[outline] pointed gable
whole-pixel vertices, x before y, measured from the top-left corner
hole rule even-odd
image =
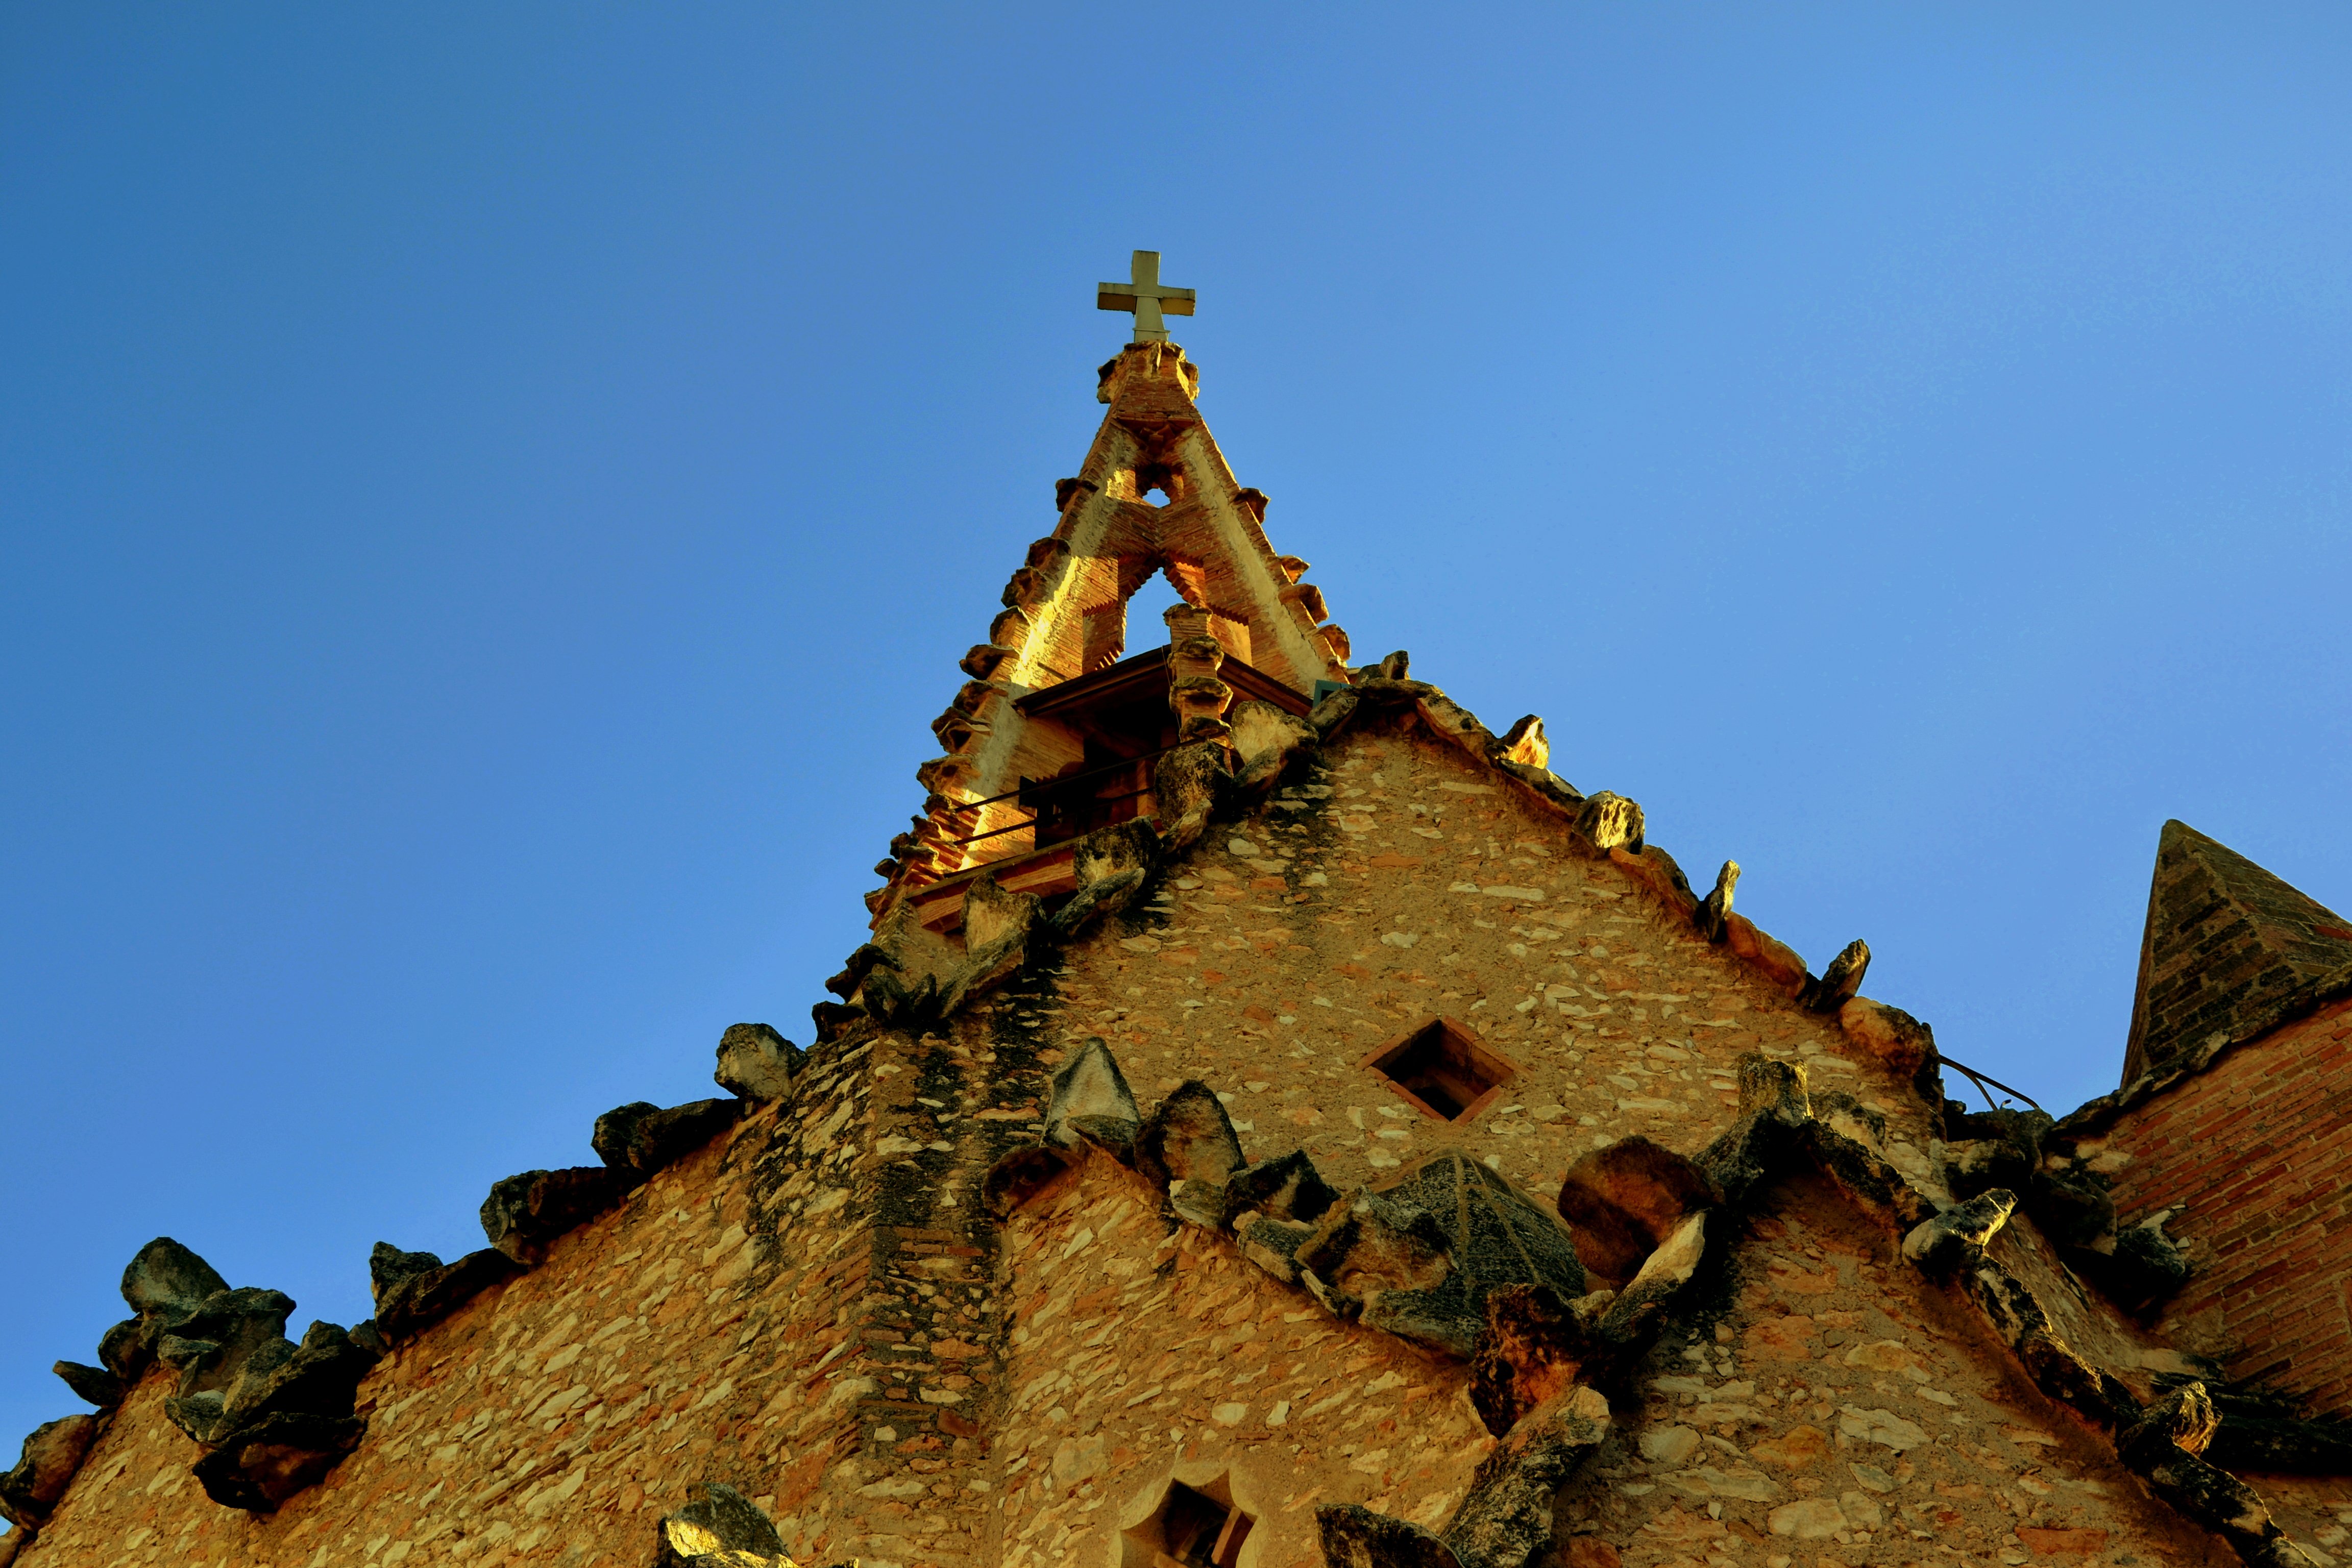
[[[1125,646],[1123,605],[1156,573],[1164,573],[1187,605],[1208,611],[1229,653],[1295,689],[1309,691],[1318,679],[1343,679],[1344,643],[1336,649],[1322,621],[1320,592],[1297,582],[1307,563],[1275,552],[1263,528],[1265,496],[1238,484],[1193,404],[1199,374],[1175,344],[1133,344],[1102,368],[1098,397],[1111,405],[1078,476],[1056,488],[1063,514],[1051,539],[1031,548],[1031,577],[1008,588],[1007,600],[1028,623],[1008,672],[1011,679],[1032,689],[1091,672],[1114,660]]]
[[[2127,1085],[2145,1074],[2179,1062],[2209,1038],[2263,1026],[2294,995],[2352,968],[2352,923],[2270,872],[2176,819],[2162,828],[2151,891],[2123,1081]]]
[[[1149,761],[1196,720],[1215,724],[1230,704],[1268,700],[1303,713],[1319,681],[1348,683],[1349,637],[1328,616],[1319,588],[1301,581],[1308,563],[1276,552],[1263,527],[1266,496],[1237,482],[1197,409],[1198,370],[1172,342],[1133,343],[1100,368],[1097,398],[1110,406],[1078,474],[1055,485],[1056,528],[1033,543],[1005,588],[986,640],[961,660],[968,679],[932,727],[945,751],[917,771],[927,793],[924,810],[876,870],[891,884],[867,899],[878,918],[898,889],[920,887],[1041,851],[1082,826],[1147,810]],[[1127,603],[1153,575],[1164,574],[1182,601],[1161,628],[1129,628]],[[1076,815],[1033,787],[1059,781],[1086,785]]]

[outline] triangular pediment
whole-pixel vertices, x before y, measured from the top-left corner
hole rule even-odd
[[[2352,923],[2257,864],[2176,819],[2162,828],[2151,890],[2124,1077],[2126,1085],[2147,1073],[2179,1064],[2217,1035],[2231,1038],[2262,1026],[2305,989],[2352,970]]]

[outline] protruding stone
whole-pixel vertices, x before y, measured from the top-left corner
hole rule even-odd
[[[818,1043],[828,1043],[844,1038],[871,1016],[866,1008],[837,1003],[821,1002],[811,1005],[811,1017]],[[868,905],[879,913],[879,906]]]
[[[1368,1191],[1349,1203],[1332,1206],[1296,1255],[1302,1280],[1325,1306],[1340,1316],[1355,1316],[1386,1292],[1423,1292],[1441,1284],[1452,1269],[1445,1235],[1434,1217],[1416,1205]]]
[[[1757,927],[1744,916],[1727,911],[1725,917],[1726,942],[1731,952],[1759,972],[1767,981],[1793,999],[1802,994],[1810,977],[1804,961],[1793,950]]]
[[[87,1455],[99,1429],[99,1417],[84,1413],[41,1425],[25,1441],[16,1465],[0,1479],[0,1516],[21,1527],[36,1528],[44,1523],[66,1492]]]
[[[1315,1225],[1286,1219],[1251,1209],[1240,1215],[1233,1226],[1242,1256],[1285,1283],[1299,1283],[1297,1252],[1316,1234]]]
[[[1652,844],[1632,847],[1618,847],[1608,849],[1609,859],[1622,867],[1657,897],[1671,915],[1682,919],[1696,919],[1698,901],[1679,865],[1665,851]]]
[[[1032,937],[1047,925],[1041,900],[1034,894],[1004,889],[993,874],[983,874],[967,884],[962,905],[964,960],[940,986],[940,1014],[944,1016],[960,1009],[970,998],[1013,973],[1028,958]]]
[[[1456,1150],[1447,1150],[1420,1160],[1383,1191],[1428,1210],[1444,1230],[1457,1275],[1468,1292],[1467,1308],[1474,1316],[1482,1316],[1485,1290],[1496,1285],[1519,1282],[1549,1284],[1571,1299],[1585,1292],[1585,1273],[1568,1231],[1556,1215],[1495,1170]]]
[[[183,1371],[178,1391],[182,1395],[228,1386],[257,1351],[282,1339],[287,1320],[297,1305],[292,1299],[278,1291],[249,1287],[215,1292],[159,1346],[159,1356]],[[174,1345],[209,1347],[191,1354],[173,1352]]]
[[[2259,1494],[2240,1479],[2214,1466],[2178,1439],[2194,1440],[2211,1407],[2200,1385],[2189,1385],[2137,1421],[2117,1444],[2126,1464],[2145,1478],[2154,1493],[2195,1522],[2220,1534],[2243,1561],[2267,1568],[2288,1568],[2312,1561],[2285,1537]]]
[[[448,1264],[415,1274],[404,1274],[376,1293],[376,1324],[386,1341],[396,1343],[425,1330],[486,1289],[519,1274],[522,1266],[503,1252],[486,1247]]]
[[[1484,1318],[1486,1293],[1496,1286],[1544,1282],[1569,1298],[1582,1295],[1586,1279],[1568,1233],[1559,1221],[1489,1167],[1448,1150],[1417,1163],[1391,1186],[1330,1209],[1297,1256],[1304,1280],[1336,1313],[1359,1316],[1362,1322],[1466,1359],[1473,1352]]]
[[[296,1414],[270,1415],[251,1426],[226,1434],[218,1447],[197,1461],[192,1471],[214,1502],[255,1512],[270,1512],[289,1499],[320,1480],[358,1444],[366,1426],[362,1420]]]
[[[170,1237],[157,1237],[141,1249],[125,1269],[121,1287],[123,1299],[135,1313],[169,1315],[193,1310],[213,1294],[228,1289],[226,1281],[196,1254]]]
[[[103,1410],[111,1410],[121,1403],[126,1392],[124,1381],[113,1373],[103,1368],[68,1361],[54,1363],[53,1372],[79,1397]]]
[[[659,1520],[657,1529],[659,1553],[657,1568],[670,1568],[725,1553],[747,1553],[761,1562],[773,1562],[786,1558],[786,1548],[774,1524],[761,1510],[735,1489],[719,1482],[690,1486],[688,1504]]]
[[[1440,1538],[1412,1522],[1376,1512],[1356,1503],[1318,1505],[1316,1511],[1319,1544],[1326,1568],[1465,1568],[1460,1560]]]
[[[372,1249],[369,1267],[372,1301],[380,1308],[390,1292],[405,1280],[443,1268],[441,1258],[428,1251],[406,1251],[379,1240]]]
[[[894,965],[894,961],[888,951],[876,942],[862,942],[845,962],[844,969],[825,980],[824,988],[846,1001],[856,996],[868,973],[878,965]],[[722,1037],[720,1050],[723,1058],[730,1038],[739,1030],[747,1030],[753,1040],[765,1039],[776,1048],[790,1055],[790,1067],[796,1076],[802,1063],[802,1054],[766,1025],[733,1025]]]
[[[984,681],[993,679],[1002,666],[1018,658],[1018,650],[992,644],[973,645],[959,662],[958,668],[974,679]]]
[[[1066,938],[1094,920],[1126,909],[1141,890],[1159,860],[1160,836],[1149,819],[1139,817],[1091,831],[1073,843],[1072,872],[1077,885],[1070,899],[1051,918],[1055,931]]]
[[[1713,1202],[1705,1178],[1691,1162],[1646,1138],[1635,1136],[1587,1154],[1570,1167],[1556,1204],[1585,1268],[1615,1285],[1632,1279],[1643,1261],[1694,1211]]]
[[[1162,612],[1170,634],[1166,664],[1170,706],[1178,721],[1179,740],[1188,742],[1219,737],[1228,732],[1224,714],[1235,693],[1217,674],[1229,652],[1223,639],[1229,624],[1206,608],[1179,604]],[[1246,647],[1246,630],[1240,631]]]
[[[1974,1262],[2017,1206],[2014,1194],[2005,1189],[1991,1189],[1939,1214],[1917,1226],[1906,1235],[1902,1247],[1905,1256],[1923,1268],[1937,1272],[1950,1272]]]
[[[1234,782],[1241,789],[1253,790],[1276,784],[1307,746],[1316,739],[1316,732],[1307,720],[1263,700],[1252,699],[1234,704],[1226,715],[1236,761]]]
[[[1612,1421],[1607,1401],[1595,1388],[1579,1386],[1566,1391],[1522,1418],[1478,1466],[1467,1496],[1444,1531],[1442,1539],[1461,1563],[1486,1568],[1516,1568],[1533,1563],[1553,1542],[1555,1505],[1562,1488],[1578,1468],[1608,1436]]]
[[[1807,1069],[1801,1064],[1751,1052],[1739,1059],[1738,1083],[1741,1115],[1765,1114],[1793,1127],[1811,1118]]]
[[[1343,686],[1326,692],[1314,705],[1307,715],[1307,721],[1318,737],[1327,740],[1352,718],[1361,703],[1361,694],[1352,687]]]
[[[1210,816],[1231,776],[1224,746],[1206,742],[1181,745],[1162,754],[1153,765],[1153,791],[1159,812],[1162,839],[1171,850],[1181,850],[1198,841],[1207,826]]]
[[[217,1353],[221,1348],[219,1341],[166,1333],[158,1342],[158,1359],[173,1370],[184,1372]]]
[[[1239,1170],[1225,1182],[1223,1223],[1231,1226],[1245,1213],[1255,1212],[1271,1218],[1312,1226],[1342,1197],[1339,1191],[1323,1179],[1304,1150],[1294,1150],[1290,1153]]]
[[[1865,942],[1857,939],[1842,949],[1820,978],[1809,980],[1800,998],[1801,1005],[1812,1012],[1827,1014],[1837,1013],[1857,994],[1870,963],[1871,953]]]
[[[1636,852],[1643,844],[1645,825],[1642,809],[1636,803],[1608,791],[1602,791],[1587,797],[1575,821],[1576,829],[1597,849],[1604,851],[1621,847]]]
[[[1193,1179],[1170,1182],[1168,1191],[1168,1207],[1181,1221],[1206,1229],[1217,1229],[1223,1226],[1223,1196],[1222,1184],[1208,1181]]]
[[[1902,1010],[1858,994],[1844,1003],[1836,1015],[1844,1037],[1883,1062],[1901,1079],[1913,1080],[1935,1056],[1934,1036],[1930,1027]]]
[[[132,1318],[110,1326],[101,1337],[98,1348],[99,1361],[127,1385],[135,1384],[153,1358],[155,1335],[149,1331],[153,1325],[140,1318]]]
[[[1070,1150],[1047,1144],[1036,1143],[1017,1146],[998,1159],[983,1175],[979,1190],[983,1209],[999,1221],[1005,1220],[1075,1166],[1082,1156]]]
[[[218,1388],[167,1397],[163,1403],[163,1412],[167,1419],[193,1441],[200,1445],[209,1444],[222,1429],[226,1401],[226,1392]]]
[[[1979,1251],[1974,1261],[1959,1272],[1960,1283],[2002,1341],[2012,1350],[2037,1388],[2101,1426],[2116,1427],[2137,1416],[2140,1406],[2136,1395],[2113,1374],[2091,1364],[2065,1341],[2032,1291],[1993,1256]]]
[[[1492,763],[1499,756],[1499,739],[1475,715],[1433,687],[1413,682],[1418,690],[1414,708],[1429,730],[1482,762]]]
[[[539,1261],[549,1243],[609,1207],[620,1194],[620,1184],[611,1172],[601,1166],[525,1172],[497,1183],[480,1207],[480,1223],[492,1246],[517,1262],[530,1264]]]
[[[2193,1382],[2174,1388],[2167,1397],[2147,1407],[2139,1418],[2120,1436],[2117,1447],[2140,1469],[2162,1456],[2154,1450],[2165,1447],[2190,1455],[2204,1455],[2211,1444],[2221,1422],[2203,1383]]]
[[[1550,750],[1543,721],[1537,715],[1529,714],[1518,719],[1498,740],[1498,753],[1502,760],[1540,769],[1549,769]]]
[[[1886,1125],[1882,1116],[1844,1091],[1832,1090],[1814,1098],[1815,1120],[1802,1130],[1801,1142],[1818,1172],[1840,1187],[1864,1211],[1877,1213],[1901,1228],[1914,1226],[1934,1216],[1937,1204],[1917,1189],[1885,1156]]]
[[[1171,1184],[1200,1182],[1218,1189],[1247,1163],[1230,1119],[1215,1092],[1199,1079],[1187,1080],[1162,1100],[1141,1124],[1134,1142],[1136,1166],[1159,1190],[1167,1191]],[[1206,1222],[1213,1226],[1222,1222],[1221,1209]]]
[[[1694,923],[1709,942],[1720,944],[1727,939],[1728,932],[1727,920],[1732,910],[1735,889],[1740,875],[1740,868],[1737,861],[1727,859],[1720,868],[1712,889],[1700,903],[1694,916]]]
[[[1517,1284],[1496,1287],[1486,1296],[1485,1330],[1479,1337],[1471,1372],[1470,1396],[1490,1435],[1503,1436],[1528,1413],[1575,1385],[1600,1353],[1593,1332],[1600,1315],[1614,1294],[1602,1290],[1571,1302],[1548,1285]]]
[[[676,1161],[707,1143],[738,1121],[744,1101],[731,1099],[710,1099],[666,1109],[646,1102],[634,1102],[607,1112],[596,1121],[591,1146],[606,1166],[632,1184],[641,1183]]]
[[[2052,1127],[2052,1118],[2041,1111],[2001,1109],[1975,1114],[1947,1114],[1946,1122],[1945,1177],[1953,1195],[1965,1198],[1996,1186],[2021,1193],[2029,1191],[2042,1167],[2042,1142]]]
[[[1805,1071],[1801,1065],[1752,1053],[1739,1058],[1740,1119],[1700,1152],[1694,1162],[1716,1192],[1729,1203],[1738,1204],[1761,1184],[1774,1177],[1796,1148],[1811,1116]]]
[[[2027,1191],[2027,1206],[2044,1235],[2057,1247],[2102,1254],[2111,1252],[2116,1243],[2117,1215],[2108,1180],[2103,1173],[2077,1164],[2051,1169],[2052,1162],[2046,1160]]]
[[[1612,1344],[1629,1346],[1645,1342],[1678,1294],[1691,1279],[1704,1258],[1707,1211],[1700,1210],[1690,1214],[1644,1260],[1639,1272],[1621,1291],[1600,1325],[1600,1336]]]
[[[340,1325],[314,1321],[299,1346],[281,1341],[266,1354],[256,1352],[226,1391],[222,1415],[223,1431],[243,1430],[275,1414],[290,1414],[339,1417],[352,1415],[357,1387],[379,1358],[373,1352],[355,1342]]]
[[[2160,1224],[2145,1222],[2116,1231],[2112,1250],[2102,1258],[2095,1254],[2074,1260],[2086,1270],[2104,1291],[2126,1311],[2147,1316],[2187,1282],[2192,1270],[2185,1253],[2161,1230]]]
[[[804,1053],[765,1023],[738,1023],[726,1029],[718,1047],[714,1081],[741,1100],[766,1103],[788,1098],[799,1072]]]
[[[1101,1037],[1090,1037],[1053,1074],[1049,1099],[1043,1122],[1043,1141],[1066,1148],[1076,1148],[1082,1140],[1094,1142],[1121,1158],[1129,1158],[1141,1121],[1141,1114],[1112,1052]]]
[[[1882,1151],[1886,1147],[1887,1125],[1885,1114],[1858,1100],[1851,1091],[1832,1089],[1816,1095],[1809,1094],[1811,1112],[1817,1121],[1872,1151]]]

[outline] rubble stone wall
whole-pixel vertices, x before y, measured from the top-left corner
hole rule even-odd
[[[1548,1204],[1577,1158],[1634,1133],[1695,1153],[1735,1117],[1738,1058],[1752,1051],[1805,1063],[1817,1097],[1843,1089],[1885,1118],[1887,1156],[1924,1190],[1939,1188],[1931,1117],[1900,1076],[1754,963],[1706,941],[1619,856],[1597,857],[1559,816],[1418,727],[1370,721],[1344,731],[1244,822],[1213,826],[1154,892],[940,1023],[863,1024],[815,1052],[795,1090],[553,1245],[544,1261],[395,1349],[361,1388],[367,1436],[330,1477],[265,1518],[218,1508],[187,1477],[194,1447],[161,1416],[161,1373],[135,1392],[22,1565],[50,1568],[89,1561],[261,1565],[420,1561],[631,1567],[649,1558],[655,1520],[698,1481],[726,1481],[770,1511],[800,1561],[901,1568],[1087,1560],[1166,1479],[1224,1479],[1266,1523],[1244,1568],[1304,1568],[1317,1505],[1353,1500],[1416,1520],[1452,1510],[1491,1442],[1465,1398],[1460,1365],[1339,1319],[1240,1258],[1229,1238],[1176,1225],[1144,1178],[1097,1157],[1000,1226],[979,1204],[981,1175],[1041,1127],[1048,1074],[1090,1036],[1108,1039],[1145,1108],[1193,1078],[1217,1090],[1252,1161],[1302,1148],[1343,1192],[1380,1184],[1418,1157],[1456,1149]],[[1517,1067],[1507,1090],[1474,1118],[1437,1121],[1363,1065],[1365,1056],[1433,1015],[1454,1018]]]
[[[1888,1118],[1891,1157],[1916,1181],[1938,1185],[1928,1161],[1929,1112],[1890,1070],[1846,1040],[1834,1017],[1803,1011],[1723,947],[1711,946],[1617,865],[1572,847],[1569,826],[1450,746],[1419,732],[1349,731],[1323,751],[1311,773],[1243,824],[1213,826],[1154,904],[1109,933],[1068,952],[1045,1023],[1066,1042],[1098,1034],[1111,1045],[1145,1108],[1189,1078],[1219,1090],[1253,1161],[1304,1146],[1330,1182],[1351,1190],[1439,1147],[1459,1147],[1548,1202],[1571,1162],[1593,1148],[1638,1132],[1688,1154],[1732,1118],[1738,1058],[1753,1050],[1806,1062],[1817,1091],[1846,1089]],[[1501,1101],[1465,1123],[1428,1117],[1360,1062],[1423,1017],[1454,1016],[1520,1069]]]
[[[994,1451],[1003,1568],[1113,1565],[1119,1531],[1140,1524],[1171,1476],[1195,1487],[1224,1482],[1234,1502],[1255,1521],[1243,1568],[1321,1568],[1314,1510],[1318,1503],[1356,1501],[1433,1525],[1459,1503],[1477,1461],[1493,1446],[1465,1395],[1466,1368],[1387,1334],[1333,1318],[1308,1296],[1242,1260],[1228,1237],[1161,1222],[1160,1197],[1143,1179],[1099,1152],[1013,1220],[1007,1247],[1017,1303],[1007,1407]]]
[[[2167,1227],[2187,1246],[2195,1272],[2167,1310],[2181,1345],[2221,1359],[2234,1378],[2261,1378],[2309,1400],[2320,1413],[2352,1413],[2352,1110],[2340,1087],[2352,1063],[2352,1001],[2345,1001],[2223,1055],[2203,1072],[2184,1078],[2118,1119],[2096,1163],[2109,1170],[2120,1217],[2126,1225],[2169,1210]]]
[[[1730,1244],[1731,1267],[1699,1310],[1661,1339],[1644,1368],[1640,1405],[1620,1402],[1610,1438],[1565,1492],[1555,1521],[1562,1563],[1682,1568],[1703,1563],[1906,1565],[1961,1562],[2221,1565],[2239,1561],[2225,1545],[2148,1499],[2104,1436],[2032,1389],[1978,1315],[1895,1257],[1885,1234],[1818,1179],[1790,1180]]]
[[[252,1515],[212,1503],[188,1473],[197,1449],[162,1413],[172,1374],[152,1372],[115,1415],[54,1517],[18,1559],[17,1568],[79,1568],[95,1563],[268,1568],[362,1563],[569,1564],[638,1568],[652,1557],[656,1521],[697,1480],[724,1480],[772,1510],[795,1543],[820,1554],[835,1539],[859,1534],[872,1500],[858,1494],[856,1398],[866,1391],[856,1336],[867,1306],[877,1164],[868,1117],[871,1065],[861,1048],[814,1062],[802,1096],[748,1116],[724,1138],[658,1174],[617,1209],[562,1237],[541,1266],[482,1294],[385,1356],[359,1392],[368,1430],[355,1453],[273,1515]]]

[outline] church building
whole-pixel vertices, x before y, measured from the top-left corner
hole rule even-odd
[[[1680,867],[1631,799],[1563,777],[1538,717],[1490,728],[1393,654],[1363,658],[1209,434],[1196,368],[1165,327],[1195,304],[1145,251],[1097,303],[1134,314],[1134,336],[1097,373],[1102,425],[992,609],[975,600],[955,686],[866,908],[871,928],[795,1042],[764,1023],[724,1029],[711,1100],[616,1108],[583,1138],[583,1164],[502,1180],[482,1204],[483,1247],[454,1260],[380,1243],[370,1321],[297,1325],[284,1293],[221,1278],[191,1238],[153,1240],[125,1268],[126,1319],[61,1375],[60,1410],[0,1481],[0,1568],[1811,1568],[2352,1563],[2352,923],[2183,823],[2163,828],[2118,1089],[2062,1117],[1940,1056],[1929,1025],[1866,994],[1867,944],[1808,961],[1733,907],[1738,869]],[[1156,575],[1181,600],[1156,625],[1129,624],[1129,602]]]

